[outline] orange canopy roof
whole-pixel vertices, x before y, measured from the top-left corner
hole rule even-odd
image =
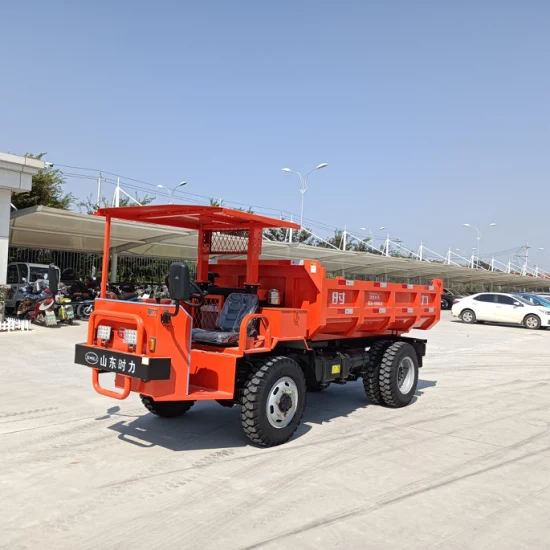
[[[300,229],[299,225],[294,223],[222,207],[189,205],[171,205],[137,206],[102,208],[96,211],[94,215],[119,219],[197,230],[202,229],[218,231],[241,230],[253,227],[258,228],[285,228]]]

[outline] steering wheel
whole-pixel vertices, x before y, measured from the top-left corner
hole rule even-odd
[[[198,297],[198,302],[187,301],[183,301],[184,304],[190,307],[194,307],[199,308],[203,306],[205,302],[205,296],[202,290],[196,283],[191,281],[190,286],[197,292],[193,294],[192,293],[192,297]]]

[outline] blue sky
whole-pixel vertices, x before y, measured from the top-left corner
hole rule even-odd
[[[470,251],[476,243],[474,231],[461,226],[465,221],[476,225],[499,224],[483,233],[482,252],[499,251],[530,243],[533,260],[550,269],[550,254],[536,249],[550,246],[548,223],[550,156],[550,3],[543,1],[324,1],[259,1],[136,2],[13,2],[2,4],[2,65],[0,150],[18,153],[48,151],[48,160],[58,164],[100,169],[171,187],[186,179],[191,193],[300,213],[299,178],[281,171],[284,166],[303,172],[324,161],[330,166],[311,175],[304,216],[331,226],[375,229],[383,225],[413,249],[421,242],[443,253],[450,246]],[[68,189],[81,197],[95,191],[92,180],[68,178]]]

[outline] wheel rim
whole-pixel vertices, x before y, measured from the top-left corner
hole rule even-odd
[[[526,325],[530,328],[536,328],[538,325],[538,320],[533,317],[529,317],[526,321]]]
[[[410,392],[413,386],[414,382],[415,375],[414,368],[414,363],[410,357],[404,357],[400,362],[398,367],[397,374],[397,380],[399,389],[402,394],[406,394]]]
[[[270,391],[266,406],[266,413],[269,423],[275,428],[279,429],[288,426],[294,417],[298,406],[298,389],[296,383],[289,377],[282,377],[273,385]]]
[[[88,318],[91,314],[93,310],[93,305],[88,305],[90,306],[84,306],[81,311],[81,316],[85,318]]]
[[[473,318],[472,315],[472,313],[467,311],[468,312],[464,312],[462,318],[463,316],[463,320],[467,322],[471,322]]]

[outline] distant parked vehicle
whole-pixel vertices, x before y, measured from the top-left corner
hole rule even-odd
[[[496,293],[480,293],[473,296],[465,297],[452,306],[452,315],[461,319],[464,323],[471,324],[478,322],[487,322],[517,324],[522,325],[529,329],[536,330],[550,325],[550,308],[535,306],[523,298],[514,294]]]
[[[441,297],[441,310],[449,310],[452,308],[454,301],[463,298],[463,296],[459,295],[448,289],[443,289],[443,293]]]
[[[523,293],[517,293],[516,295],[521,297],[526,300],[532,305],[550,308],[550,295],[543,297],[535,294]]]
[[[11,309],[18,310],[20,302],[25,298],[25,289],[29,284],[31,285],[39,280],[43,280],[48,272],[49,265],[20,262],[8,263],[7,272],[7,283],[10,287],[6,303],[6,308]],[[59,274],[59,268],[57,268]]]

